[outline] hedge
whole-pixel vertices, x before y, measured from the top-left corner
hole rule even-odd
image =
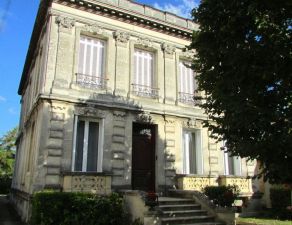
[[[210,200],[212,200],[215,205],[218,205],[222,207],[231,207],[234,202],[234,201],[238,196],[239,194],[238,187],[234,185],[235,186],[208,186],[204,188],[204,194],[207,195]]]
[[[12,180],[11,176],[7,175],[0,175],[0,194],[8,194],[10,192]]]
[[[273,214],[278,218],[281,219],[291,219],[292,214],[287,209],[288,206],[291,206],[291,191],[283,188],[271,188],[270,191],[270,196],[272,207]]]
[[[42,192],[34,194],[32,202],[32,208],[31,225],[54,225],[58,224],[59,225],[127,225],[126,216],[124,212],[122,199],[117,194],[113,194],[109,196],[98,196],[93,194],[81,193],[46,192]]]

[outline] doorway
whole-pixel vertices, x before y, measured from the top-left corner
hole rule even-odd
[[[133,190],[155,191],[155,161],[156,157],[155,154],[156,130],[156,126],[154,125],[147,124],[133,123],[132,156],[132,186]]]

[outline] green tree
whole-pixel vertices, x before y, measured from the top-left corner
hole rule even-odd
[[[292,31],[292,1],[282,0],[222,0],[218,1],[210,0],[202,0],[200,6],[193,10],[194,21],[199,24],[200,30],[194,32],[192,43],[190,47],[197,51],[197,55],[194,60],[193,68],[198,74],[197,79],[199,91],[204,91],[206,95],[202,102],[202,107],[209,116],[209,120],[206,124],[214,137],[218,140],[225,139],[227,149],[232,155],[256,159],[262,162],[262,175],[272,183],[292,183],[292,67],[292,41],[291,37]]]
[[[6,133],[3,137],[0,138],[0,175],[5,175],[12,176],[14,163],[15,150],[16,148],[15,144],[18,128],[14,128]]]

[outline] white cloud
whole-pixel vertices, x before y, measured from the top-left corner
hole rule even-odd
[[[6,102],[7,99],[5,97],[1,96],[0,97],[0,102]],[[1,25],[1,20],[0,23]]]
[[[192,9],[198,6],[199,2],[199,0],[175,0],[174,3],[163,3],[165,4],[154,3],[154,7],[164,11],[170,12],[183,17],[187,18],[191,18],[191,13]]]

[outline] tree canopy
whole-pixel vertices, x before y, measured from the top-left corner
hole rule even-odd
[[[218,1],[208,0],[202,0],[200,6],[192,11],[194,20],[200,27],[198,31],[194,31],[193,40],[190,47],[196,50],[197,54],[194,60],[193,68],[197,74],[198,90],[205,93],[202,105],[209,117],[209,121],[206,123],[214,138],[226,140],[226,148],[232,155],[259,160],[262,164],[262,175],[272,183],[292,183],[292,67],[292,41],[291,37],[292,31],[292,2],[285,0],[222,0]]]
[[[14,128],[6,133],[3,137],[0,138],[0,176],[3,175],[12,176],[14,163],[15,149],[15,144],[18,128]]]

